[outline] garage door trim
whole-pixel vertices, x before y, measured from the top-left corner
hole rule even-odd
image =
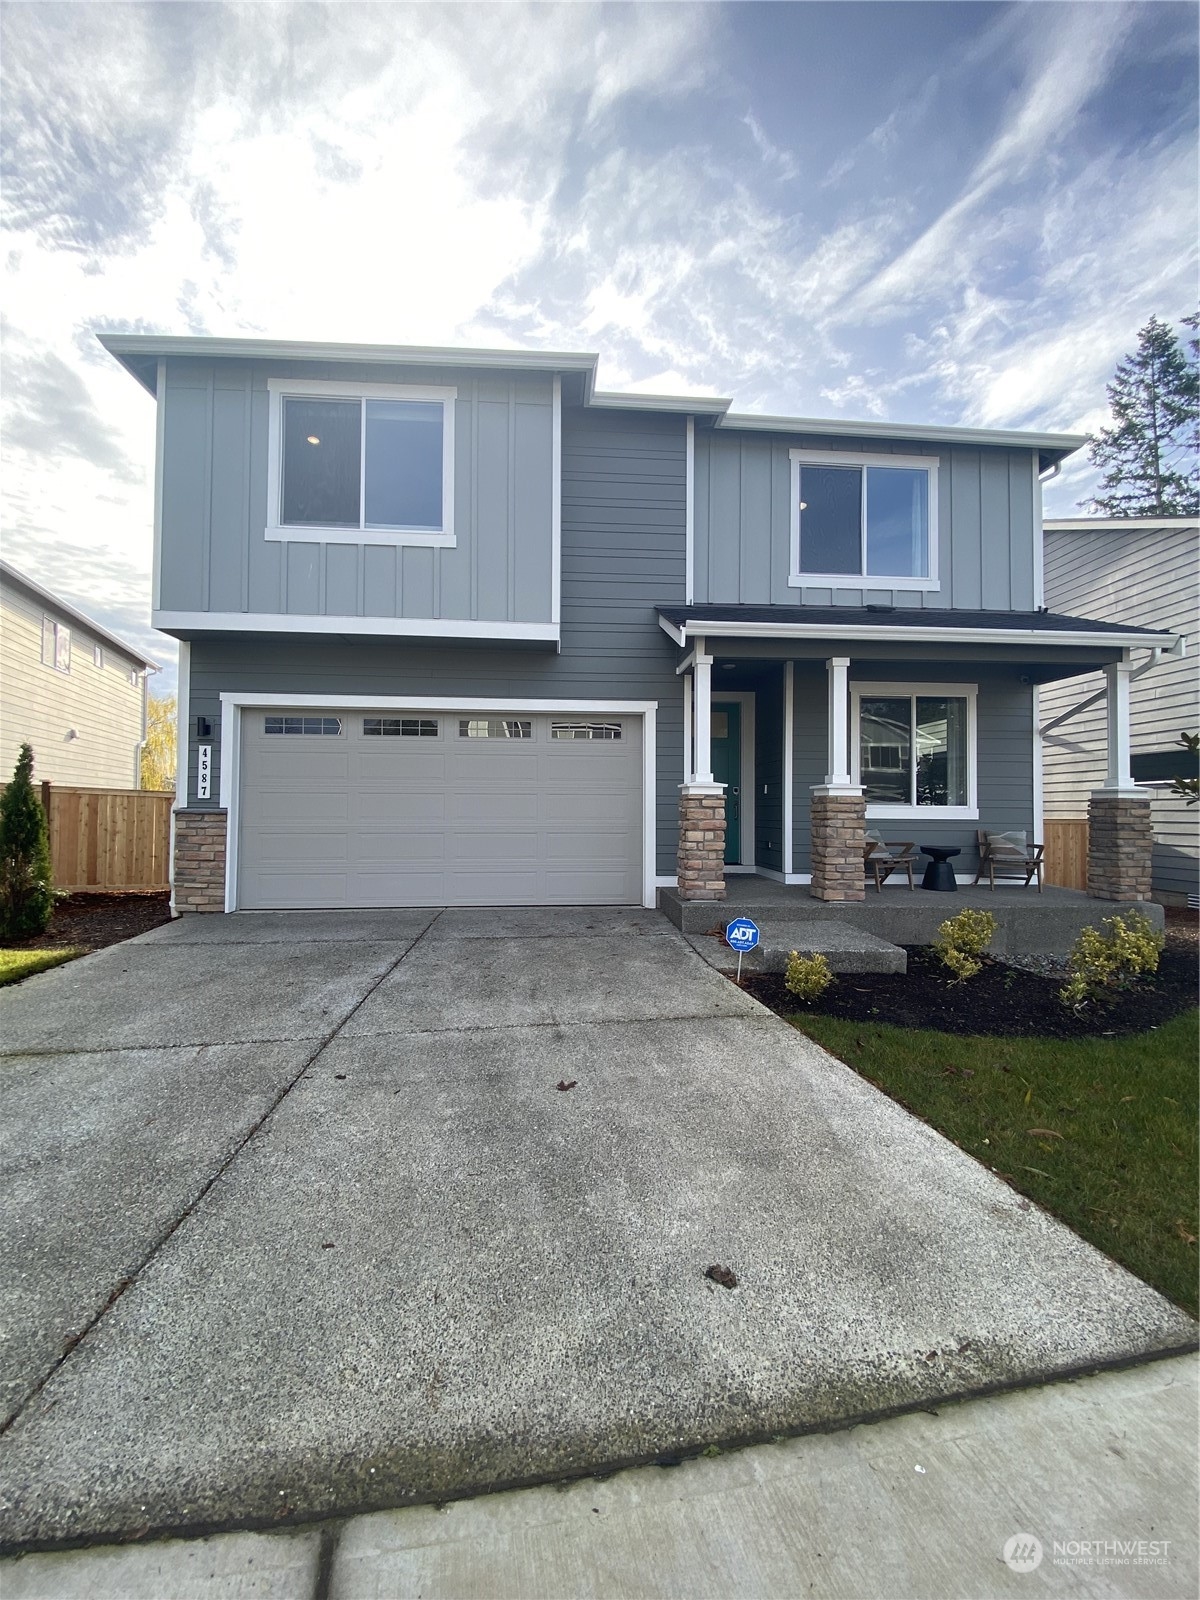
[[[241,789],[241,715],[244,710],[344,709],[353,711],[522,712],[545,714],[640,716],[643,721],[642,790],[642,905],[653,908],[656,894],[656,701],[551,699],[445,696],[373,696],[224,692],[220,694],[221,709],[220,803],[227,815],[225,911],[237,911],[239,808]]]

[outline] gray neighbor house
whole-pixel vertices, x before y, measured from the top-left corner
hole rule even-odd
[[[973,876],[979,828],[1041,833],[1038,690],[1065,679],[1101,672],[1107,703],[1105,771],[1091,800],[1091,893],[1112,901],[1149,897],[1149,803],[1130,775],[1129,678],[1146,653],[1175,646],[1172,633],[1130,622],[1057,615],[1044,605],[1041,479],[1084,442],[1079,436],[736,414],[725,399],[599,393],[594,355],[106,334],[100,342],[157,400],[153,623],[180,641],[181,754],[175,817],[174,905],[182,911],[435,905],[653,904],[667,886],[686,899],[723,899],[729,874],[755,873],[831,903],[863,898],[863,830],[960,850],[958,873]]]

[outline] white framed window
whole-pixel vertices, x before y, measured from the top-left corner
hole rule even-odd
[[[526,740],[533,739],[532,721],[523,719],[485,718],[464,718],[459,720],[459,736],[463,738]]]
[[[268,502],[268,539],[452,547],[455,543],[453,513],[455,388],[283,379],[270,379],[269,389]]]
[[[264,730],[267,735],[294,736],[320,736],[339,737],[342,733],[342,721],[339,717],[288,715],[267,715],[264,720]]]
[[[620,741],[623,736],[622,724],[618,722],[567,722],[551,721],[551,739],[558,741],[574,741],[613,742]]]
[[[439,734],[438,719],[402,717],[365,717],[363,721],[363,735],[369,737],[437,738]]]
[[[71,636],[69,628],[44,614],[42,622],[42,634],[41,657],[42,662],[60,672],[69,673],[71,669]]]
[[[95,668],[102,671],[104,667],[104,655],[103,646],[97,642],[93,642],[93,663]]]
[[[976,684],[853,683],[852,688],[852,779],[863,787],[867,818],[977,819],[977,688]]]
[[[938,586],[937,457],[928,456],[873,455],[791,449],[791,569],[788,583],[793,587],[874,587],[890,589],[936,590]]]

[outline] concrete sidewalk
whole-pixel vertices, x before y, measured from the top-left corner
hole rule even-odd
[[[637,1468],[610,1478],[372,1515],[283,1534],[231,1534],[203,1540],[33,1556],[0,1565],[4,1600],[400,1600],[707,1600],[995,1600],[1047,1594],[1114,1600],[1192,1600],[1197,1591],[1197,1361],[1186,1357],[1043,1388],[662,1468]],[[1020,1534],[1025,1563],[1005,1564],[1005,1547]]]

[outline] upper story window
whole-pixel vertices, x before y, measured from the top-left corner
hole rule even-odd
[[[792,533],[791,586],[863,585],[885,588],[937,589],[937,459],[932,457],[833,455],[795,449],[790,451],[792,474]]]
[[[269,509],[268,538],[336,542],[453,545],[453,441],[454,389],[299,380],[270,380]]]
[[[69,673],[71,669],[71,636],[69,628],[49,617],[43,615],[41,657],[43,663],[65,673]]]

